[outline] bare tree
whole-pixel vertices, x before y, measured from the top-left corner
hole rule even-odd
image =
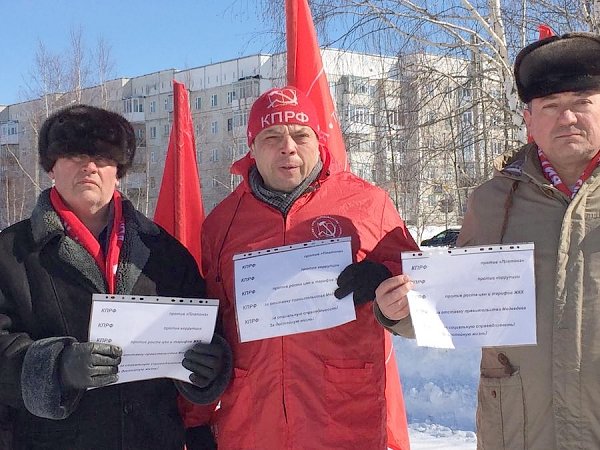
[[[99,41],[96,51],[92,52],[86,47],[81,27],[70,30],[68,49],[54,53],[43,42],[39,41],[31,69],[24,79],[25,88],[20,95],[25,101],[11,108],[18,111],[19,145],[3,145],[1,158],[4,172],[3,188],[7,188],[0,202],[0,215],[5,215],[7,224],[20,220],[28,214],[41,190],[49,185],[50,180],[40,174],[37,147],[39,129],[44,120],[57,110],[70,104],[78,103],[83,100],[83,94],[96,80],[101,86],[103,106],[106,106],[107,96],[105,85],[113,65],[110,55],[110,48],[103,40]],[[97,79],[93,79],[92,75],[96,70],[98,74]]]
[[[364,52],[398,59],[396,72],[375,74],[386,87],[373,100],[377,144],[373,149],[373,164],[380,164],[376,183],[387,189],[408,222],[420,230],[429,222],[444,223],[460,220],[471,189],[492,175],[492,162],[499,154],[516,148],[525,141],[525,129],[522,117],[522,108],[515,89],[512,65],[518,49],[537,38],[538,24],[549,24],[558,34],[570,31],[599,31],[599,2],[595,0],[379,0],[311,0],[310,5],[322,46]],[[282,0],[262,0],[264,23],[283,42]],[[339,110],[350,160],[356,162],[361,143],[348,131],[348,115]],[[393,124],[388,118],[403,117],[402,121]]]

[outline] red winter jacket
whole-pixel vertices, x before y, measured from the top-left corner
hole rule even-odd
[[[376,322],[371,303],[358,307],[355,321],[330,329],[244,343],[240,343],[236,322],[233,267],[233,256],[239,253],[332,237],[351,236],[354,262],[365,258],[384,263],[396,274],[400,272],[400,251],[417,249],[386,192],[347,172],[331,173],[328,154],[322,149],[323,170],[310,189],[294,203],[286,217],[279,211],[253,196],[247,180],[248,170],[254,162],[247,156],[233,165],[232,172],[245,176],[244,182],[209,214],[204,223],[202,237],[202,266],[206,281],[208,297],[220,298],[220,310],[226,337],[232,346],[234,357],[234,378],[223,396],[212,421],[219,449],[228,450],[386,449],[386,429],[384,329]]]

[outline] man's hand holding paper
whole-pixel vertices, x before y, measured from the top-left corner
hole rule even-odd
[[[383,315],[388,319],[396,321],[403,319],[409,315],[409,304],[407,295],[413,286],[408,275],[403,274],[389,278],[383,281],[375,291],[377,304]]]
[[[444,348],[465,347],[480,347],[506,345],[530,345],[536,343],[536,312],[533,255],[533,243],[466,247],[440,251],[402,252],[403,270],[412,280],[413,289],[407,293],[410,311],[418,345]],[[391,294],[395,289],[384,290],[382,285],[381,303],[388,313],[395,314],[389,305],[394,303]]]

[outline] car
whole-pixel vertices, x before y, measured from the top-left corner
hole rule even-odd
[[[439,246],[454,247],[460,231],[460,228],[449,228],[441,232],[428,239],[422,241],[420,245],[423,246]]]

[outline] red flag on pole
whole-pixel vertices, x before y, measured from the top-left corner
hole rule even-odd
[[[342,170],[349,170],[346,151],[338,119],[325,73],[312,17],[307,0],[286,0],[287,76],[288,84],[295,86],[305,92],[314,104],[319,115],[319,123],[324,135],[329,152]],[[406,450],[410,448],[403,396],[390,334],[385,331],[386,377],[385,393],[387,408],[387,427],[388,447],[392,450]]]
[[[541,40],[550,37],[555,36],[555,34],[549,26],[544,24],[539,24],[538,27],[539,35],[538,40]]]
[[[173,80],[173,121],[163,175],[158,199],[153,220],[175,237],[187,248],[194,257],[199,267],[201,262],[200,233],[204,215],[199,177],[197,167],[193,122],[191,116],[188,93],[183,83]]]
[[[319,115],[320,128],[332,158],[342,170],[349,170],[346,151],[337,114],[335,109],[326,75],[324,70],[320,51],[310,9],[306,0],[286,0],[287,75],[287,84],[294,86],[305,92],[314,104]]]
[[[201,231],[204,215],[199,174],[198,175],[193,122],[191,116],[188,92],[183,84],[173,80],[173,120],[163,175],[158,199],[154,216],[154,220],[183,244],[195,258],[199,268],[201,267]],[[214,407],[200,407],[179,396],[178,401],[178,406],[186,427],[192,427],[206,423]]]

